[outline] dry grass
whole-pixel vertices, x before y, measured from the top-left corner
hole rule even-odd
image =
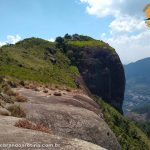
[[[28,120],[24,119],[23,120],[19,120],[15,125],[17,127],[29,129],[43,132],[51,134],[51,130],[49,128],[45,127],[44,126],[40,124],[36,124]]]
[[[46,89],[43,90],[44,93],[48,93],[48,90]]]
[[[11,90],[9,90],[6,92],[8,96],[12,96],[17,97],[19,94],[15,92],[10,89]]]
[[[26,117],[26,115],[23,109],[18,105],[12,105],[7,108],[11,113],[11,116],[18,117],[23,117],[21,118]]]
[[[7,109],[0,107],[0,115],[6,116],[10,116],[11,114]]]
[[[61,96],[63,95],[59,92],[54,92],[54,96]]]
[[[21,86],[25,86],[25,82],[24,81],[20,81],[19,83]]]
[[[11,88],[17,88],[18,84],[12,81],[9,81],[7,82],[9,86],[10,85]]]
[[[40,89],[36,87],[34,90],[35,91],[39,92],[40,90]]]
[[[29,89],[30,89],[30,86],[29,85],[25,85],[24,88]]]
[[[15,97],[15,101],[20,102],[27,102],[28,101],[26,97],[18,95]]]
[[[6,84],[2,84],[1,87],[2,91],[5,93],[9,92],[11,89],[9,85],[5,83]]]
[[[66,90],[67,92],[71,92],[73,91],[69,88],[67,88]]]
[[[53,87],[49,88],[53,91],[55,91],[57,89]]]

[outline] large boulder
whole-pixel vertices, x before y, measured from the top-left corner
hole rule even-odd
[[[27,129],[15,127],[15,123],[19,121],[21,119],[20,118],[0,116],[0,149],[7,150],[9,149],[14,150],[18,149],[25,150],[69,150],[107,150],[97,145],[78,139],[69,138],[58,136],[53,134],[49,134],[34,130]]]
[[[75,138],[90,142],[103,147],[109,150],[120,150],[121,148],[114,134],[110,129],[103,119],[103,116],[99,107],[94,100],[83,94],[79,95],[74,94],[69,92],[68,94],[60,96],[56,97],[58,96],[41,95],[41,92],[37,92],[29,89],[23,89],[18,89],[17,91],[24,96],[28,98],[29,102],[25,103],[20,103],[20,106],[25,110],[27,119],[39,124],[42,124],[47,127],[51,129],[54,135],[62,136],[68,138]]]
[[[114,107],[121,112],[122,112],[122,106],[124,97],[125,85],[125,78],[123,66],[118,55],[115,51],[115,50],[105,43],[104,44],[103,42],[104,46],[94,45],[90,46],[86,45],[86,41],[84,46],[80,40],[80,46],[77,46],[77,44],[73,44],[73,41],[72,43],[67,45],[67,52],[69,57],[72,61],[72,63],[77,65],[80,72],[87,86],[91,92],[93,94],[99,96]]]

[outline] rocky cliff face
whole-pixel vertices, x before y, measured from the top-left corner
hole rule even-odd
[[[87,86],[91,92],[93,94],[102,97],[103,99],[114,107],[121,112],[122,112],[122,106],[124,97],[125,83],[125,78],[123,66],[121,62],[119,57],[113,48],[112,48],[107,44],[101,41],[101,45],[99,45],[98,41],[93,41],[93,43],[90,41],[82,41],[78,42],[74,41],[75,42],[68,42],[67,47],[67,52],[69,57],[72,61],[72,63],[77,65],[80,72]]]

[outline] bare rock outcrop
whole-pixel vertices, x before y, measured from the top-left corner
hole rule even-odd
[[[77,65],[81,75],[86,84],[86,85],[89,89],[91,93],[100,97],[122,113],[122,106],[124,98],[125,84],[125,75],[123,66],[118,55],[115,51],[114,49],[113,49],[105,43],[106,47],[94,46],[89,46],[85,45],[81,47],[73,45],[67,45],[67,49],[69,57],[72,61],[73,64]]]
[[[103,119],[101,114],[102,114],[98,105],[92,99],[87,96],[82,94],[78,95],[70,93],[67,94],[62,96],[56,97],[58,96],[50,96],[47,92],[47,95],[43,95],[43,93],[37,92],[33,90],[29,89],[25,89],[23,88],[21,89],[17,89],[17,91],[29,100],[27,103],[20,103],[20,106],[23,108],[26,113],[26,118],[36,123],[41,124],[51,129],[54,135],[55,135],[67,138],[75,138],[83,140],[103,147],[109,150],[120,150],[121,148],[115,136]]]
[[[19,128],[14,126],[14,124],[21,118],[10,117],[0,116],[0,149],[7,150],[9,149],[14,150],[18,149],[25,150],[69,150],[77,150],[75,149],[82,150],[107,150],[103,148],[94,144],[78,139],[68,138],[55,135],[51,134],[48,134],[41,132],[28,129]]]

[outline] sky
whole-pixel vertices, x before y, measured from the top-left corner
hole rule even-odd
[[[144,7],[150,2],[149,0],[0,0],[0,45],[1,46],[7,43],[11,43],[13,44],[23,39],[31,37],[37,37],[52,41],[58,36],[63,36],[67,33],[72,34],[76,33],[90,36],[97,39],[102,40],[108,43],[115,48],[121,59],[124,64],[136,61],[143,58],[150,57],[150,28],[147,27],[144,20],[145,18],[145,14],[143,11]]]

